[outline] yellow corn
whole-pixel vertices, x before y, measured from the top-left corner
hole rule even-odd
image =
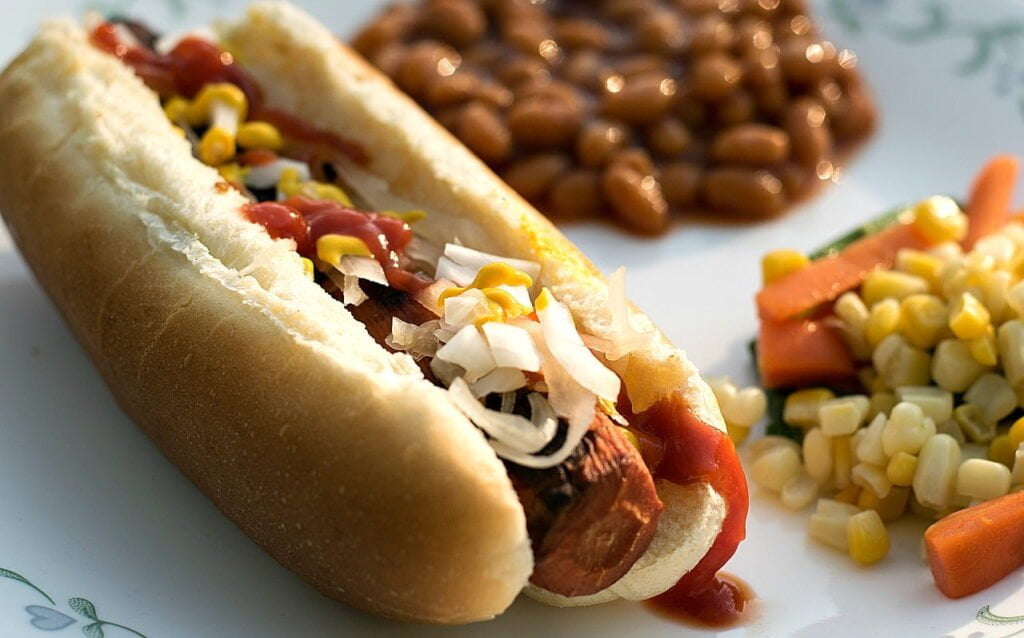
[[[824,434],[820,428],[816,427],[809,430],[804,437],[802,448],[806,472],[818,483],[824,485],[832,478],[834,465],[833,457],[834,453],[832,440]]]
[[[1008,437],[1015,451],[1021,444],[1024,444],[1024,417],[1023,417],[1016,420],[1009,430]]]
[[[305,258],[301,258],[303,267],[304,274],[311,280],[314,279],[315,269],[314,263],[311,259]]]
[[[1024,386],[1024,321],[1018,320],[1010,320],[999,327],[997,344],[999,356],[1002,362],[1006,378],[1010,385],[1019,388]]]
[[[961,464],[958,470],[956,485],[957,494],[971,499],[988,500],[1007,494],[1011,485],[1011,471],[1007,466],[990,460],[980,459],[968,459]]]
[[[186,120],[186,115],[189,108],[189,102],[186,98],[179,96],[174,96],[168,100],[164,107],[164,112],[169,121],[173,123],[178,124]]]
[[[865,327],[865,336],[869,344],[873,348],[877,347],[885,337],[895,333],[898,329],[900,321],[900,303],[894,299],[886,299],[875,304],[871,307]]]
[[[954,339],[947,339],[940,342],[934,352],[931,371],[932,377],[938,386],[950,392],[965,392],[987,369],[972,356],[968,343]]]
[[[870,404],[868,414],[868,419],[873,419],[879,414],[888,415],[897,402],[894,394],[889,392],[880,391],[872,394],[870,398]]]
[[[173,126],[172,129],[177,136],[183,139],[186,138],[186,133],[184,129],[178,126]]]
[[[835,475],[835,486],[841,490],[851,486],[851,475],[853,463],[853,456],[850,436],[837,436],[832,438],[833,444],[833,460]]]
[[[944,262],[939,258],[925,252],[909,249],[902,249],[897,253],[896,268],[902,272],[920,277],[928,282],[932,292],[938,292],[941,288],[941,274]]]
[[[1015,312],[1018,317],[1024,317],[1024,281],[1020,281],[1008,289],[1007,296],[1007,302],[1011,309]],[[1020,254],[1022,266],[1024,264],[1024,250]],[[1017,272],[1021,275],[1024,275],[1024,272]]]
[[[883,522],[877,511],[872,510],[866,510],[850,517],[847,522],[847,528],[849,551],[850,556],[859,563],[869,565],[880,561],[888,554],[890,547],[889,537]]]
[[[812,478],[805,473],[800,473],[798,476],[792,479],[783,486],[781,493],[781,502],[788,508],[795,510],[802,510],[817,498],[819,486]]]
[[[954,419],[963,434],[973,442],[978,443],[987,443],[995,439],[996,431],[995,423],[985,423],[981,407],[967,403],[957,406],[954,410]]]
[[[1017,396],[1013,389],[1003,376],[992,373],[987,373],[979,378],[967,391],[963,396],[966,403],[978,406],[981,411],[982,419],[986,425],[994,425],[1007,416],[1017,407]]]
[[[344,191],[335,185],[312,181],[300,182],[298,171],[293,168],[288,168],[282,171],[277,188],[286,197],[301,195],[314,199],[332,201],[348,206],[352,206],[353,202]]]
[[[735,445],[741,445],[746,439],[750,432],[751,427],[740,426],[727,422],[726,424],[729,437]]]
[[[949,327],[957,338],[966,340],[979,339],[985,336],[991,328],[991,316],[988,310],[975,296],[968,292],[963,292],[952,304],[949,311]]]
[[[881,499],[887,497],[892,488],[892,484],[888,479],[884,469],[865,463],[858,463],[853,468],[851,472],[851,479],[853,483],[859,485],[866,490],[872,491]]]
[[[975,361],[984,366],[995,366],[998,362],[998,353],[994,328],[990,326],[985,336],[967,342],[970,354]]]
[[[853,434],[865,420],[869,407],[869,401],[867,397],[862,395],[854,395],[834,399],[824,402],[819,409],[819,422],[824,433],[831,437]]]
[[[893,409],[882,433],[882,443],[885,454],[890,457],[894,456],[901,451],[911,454],[916,454],[928,438],[935,434],[936,428],[934,421],[924,416],[923,410],[916,404],[904,402],[896,405]]]
[[[279,150],[283,145],[283,139],[277,128],[267,122],[257,121],[249,121],[240,125],[237,134],[237,143],[244,148],[257,149]]]
[[[372,257],[372,253],[367,246],[361,239],[352,236],[333,234],[329,234],[320,237],[316,242],[317,256],[320,260],[335,266],[340,264],[342,257],[349,255],[367,257]]]
[[[913,294],[923,294],[928,292],[929,286],[928,282],[920,277],[896,271],[877,269],[869,274],[862,285],[862,296],[865,304],[870,307],[885,299],[891,299],[901,300]]]
[[[236,163],[231,163],[227,164],[223,164],[218,167],[219,174],[227,181],[231,183],[240,184],[244,183],[245,178],[250,169],[241,167]]]
[[[791,480],[797,477],[803,469],[798,452],[792,448],[784,446],[777,446],[769,449],[756,458],[750,467],[750,475],[754,482],[768,490],[778,493]]]
[[[941,511],[949,505],[953,495],[962,455],[960,447],[952,437],[944,434],[936,434],[926,441],[919,456],[912,484],[915,497],[925,507]]]
[[[795,250],[778,250],[767,253],[762,259],[762,272],[764,286],[772,283],[791,273],[806,267],[810,263],[807,256]]]
[[[868,489],[862,490],[858,498],[857,505],[864,510],[873,510],[877,512],[884,523],[899,519],[906,510],[909,499],[910,491],[908,487],[893,487],[884,498],[879,498],[873,491]]]
[[[834,497],[835,501],[852,505],[856,505],[859,500],[860,495],[863,491],[863,488],[857,485],[851,483],[850,485],[836,493]]]
[[[185,115],[189,125],[196,126],[206,123],[211,116],[215,104],[223,104],[231,108],[236,112],[239,121],[244,121],[248,112],[248,103],[245,94],[235,85],[228,83],[212,83],[203,87],[187,109]]]
[[[915,229],[931,241],[937,243],[947,241],[960,241],[967,233],[967,219],[958,206],[951,198],[944,196],[933,196],[919,202],[913,209]]]
[[[228,131],[219,127],[212,127],[206,131],[200,142],[198,151],[199,159],[206,164],[213,166],[218,166],[234,158],[236,152],[235,137]]]
[[[919,457],[899,450],[890,460],[886,468],[886,473],[887,477],[894,486],[905,487],[911,486]]]
[[[896,398],[898,402],[906,402],[918,405],[922,410],[925,416],[932,419],[937,424],[952,418],[953,406],[953,397],[950,392],[930,386],[904,386],[896,389]]]
[[[834,398],[834,394],[831,390],[823,388],[813,388],[794,392],[786,398],[783,414],[783,420],[788,424],[806,429],[811,428],[819,424],[819,410],[822,404]]]
[[[840,296],[836,301],[834,305],[834,312],[841,319],[852,329],[856,332],[863,334],[867,324],[870,314],[868,309],[859,296],[853,292],[847,292]]]
[[[874,365],[883,378],[888,388],[896,388],[902,386],[921,386],[929,384],[931,380],[931,356],[923,350],[910,345],[897,335],[891,335],[877,347],[872,357]]]
[[[915,347],[925,349],[932,348],[940,341],[947,326],[948,311],[944,302],[938,296],[927,294],[914,294],[904,298],[901,302],[899,328],[902,335]]]
[[[1019,444],[1014,445],[1009,434],[997,435],[988,446],[987,455],[990,460],[1012,468],[1015,458],[1015,452]]]

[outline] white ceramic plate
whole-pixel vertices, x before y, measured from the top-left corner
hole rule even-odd
[[[167,462],[122,413],[0,230],[0,569],[0,637],[87,636],[310,636],[382,634],[656,636],[705,635],[648,613],[639,605],[622,603],[588,609],[554,610],[523,599],[496,622],[457,629],[424,628],[380,621],[323,598],[257,548]],[[623,263],[629,268],[631,295],[705,372],[751,380],[745,345],[756,328],[751,298],[758,285],[758,256],[770,247],[809,249],[898,202],[937,192],[960,194],[984,159],[996,151],[1024,151],[1024,5],[1011,1],[902,0],[831,0],[816,3],[830,37],[857,50],[884,117],[879,134],[846,172],[843,182],[780,221],[753,227],[681,227],[655,243],[631,239],[600,226],[570,228],[569,233],[607,272]],[[1018,572],[981,594],[953,602],[939,595],[918,555],[919,523],[896,526],[893,552],[882,566],[859,570],[845,557],[806,540],[806,515],[793,515],[755,489],[746,540],[727,569],[750,582],[759,599],[753,620],[723,634],[731,636],[915,636],[1000,637],[1024,633],[1024,573]],[[238,11],[237,0],[114,0],[95,4],[141,16],[162,29],[174,30]],[[0,32],[0,60],[12,57],[45,15],[80,13],[90,2],[48,0],[34,3],[5,3]],[[384,3],[348,3],[304,2],[339,33],[349,33]],[[992,610],[984,624],[977,615],[987,605]]]

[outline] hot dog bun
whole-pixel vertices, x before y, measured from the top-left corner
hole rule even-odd
[[[0,208],[18,246],[122,406],[174,463],[256,542],[321,592],[375,613],[407,620],[450,623],[488,619],[504,610],[526,583],[533,566],[524,515],[501,463],[479,432],[405,354],[386,353],[345,309],[305,276],[297,254],[239,214],[245,198],[224,186],[217,172],[197,161],[164,116],[155,95],[120,61],[93,48],[81,28],[61,20],[48,24],[0,78],[0,193]],[[242,21],[223,27],[227,47],[260,82],[271,104],[289,110],[319,127],[340,131],[369,150],[370,164],[346,171],[346,179],[375,207],[407,200],[430,214],[418,229],[428,236],[543,264],[540,282],[570,307],[581,328],[599,337],[608,335],[607,285],[594,266],[564,237],[408,100],[310,18],[284,3],[254,6]],[[546,598],[557,604],[590,603],[613,597],[644,597],[663,591],[703,556],[722,527],[724,501],[704,484],[658,488],[667,508],[649,551],[619,583],[587,600]],[[725,428],[713,396],[682,353],[663,337],[651,348],[614,362],[637,411],[677,392],[703,422]]]

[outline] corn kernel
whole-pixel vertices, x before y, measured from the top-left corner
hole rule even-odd
[[[1006,379],[1012,387],[1024,387],[1024,321],[1018,320],[1012,320],[1004,323],[998,330],[998,355],[1002,362]]]
[[[894,389],[901,386],[927,385],[930,381],[931,367],[931,357],[927,352],[911,346],[902,340],[895,342],[891,337],[878,346],[873,357],[873,362],[888,387]]]
[[[998,362],[999,356],[996,343],[995,331],[991,327],[984,337],[972,340],[967,343],[971,356],[980,364],[984,366],[995,366]]]
[[[918,348],[927,349],[934,347],[944,335],[948,321],[948,310],[944,302],[938,296],[927,294],[913,294],[903,299],[901,303],[899,330],[909,343]]]
[[[815,513],[810,518],[808,531],[811,537],[819,541],[846,552],[849,546],[849,541],[847,531],[847,520],[861,511],[855,505],[831,499],[818,499]]]
[[[868,343],[864,332],[855,328],[842,319],[834,318],[830,318],[826,320],[829,326],[838,332],[840,336],[846,344],[850,353],[856,361],[868,361],[871,357],[872,349]]]
[[[785,437],[774,435],[767,435],[759,438],[752,442],[747,448],[752,459],[756,459],[763,454],[776,447],[786,447],[791,449],[799,455],[800,449],[800,445],[791,439]]]
[[[1004,434],[995,437],[988,446],[987,455],[990,460],[1002,464],[1008,468],[1012,468],[1016,450],[1018,446],[1013,444],[1009,435]]]
[[[953,397],[950,392],[930,386],[902,386],[895,389],[897,402],[904,402],[916,404],[921,408],[925,416],[932,419],[936,424],[952,418],[953,412]]]
[[[781,279],[791,273],[806,267],[810,262],[807,256],[795,250],[777,250],[767,253],[762,259],[762,273],[764,286],[770,284]]]
[[[783,486],[781,493],[781,498],[782,502],[788,509],[799,510],[803,509],[812,503],[817,496],[819,487],[815,480],[805,473],[801,473]]]
[[[961,460],[961,449],[953,438],[943,434],[936,434],[927,440],[921,450],[912,483],[915,496],[922,505],[937,510],[943,510],[948,506],[955,490],[957,475]]]
[[[265,149],[276,151],[283,147],[283,140],[279,130],[270,123],[259,121],[249,121],[240,125],[237,134],[237,142],[241,147],[253,149]]]
[[[836,301],[834,305],[834,313],[856,332],[864,333],[870,314],[868,308],[857,294],[853,292],[847,292],[840,296]]]
[[[237,114],[237,119],[241,121],[245,119],[248,112],[248,101],[241,89],[231,83],[213,83],[204,86],[189,106],[185,115],[188,123],[192,126],[198,126],[208,122],[218,104],[224,105],[231,108]]]
[[[866,489],[861,492],[857,504],[862,510],[874,510],[878,513],[883,522],[889,522],[899,519],[907,509],[911,489],[907,487],[893,487],[885,498],[879,498],[872,490]]]
[[[909,249],[902,249],[897,253],[896,268],[905,273],[917,276],[927,281],[932,292],[939,292],[941,284],[941,274],[943,266],[943,260],[925,252]]]
[[[889,392],[874,392],[870,398],[870,405],[868,415],[868,419],[873,419],[880,414],[887,416],[890,412],[897,402],[894,394]]]
[[[997,271],[988,274],[982,278],[982,291],[984,295],[978,298],[990,314],[991,321],[995,324],[1006,320],[1011,313],[1009,309],[1007,298],[1009,289],[1013,279],[1009,272]]]
[[[1008,437],[1015,451],[1021,444],[1024,444],[1024,417],[1023,417],[1016,420],[1010,428],[1008,432]]]
[[[1007,295],[1007,302],[1009,306],[1018,318],[1024,317],[1024,281],[1020,281],[1009,288]]]
[[[954,200],[948,197],[938,195],[924,199],[913,208],[914,218],[913,224],[915,229],[932,242],[959,241],[965,237],[967,232],[967,219]]]
[[[818,416],[821,405],[835,397],[833,391],[823,388],[813,388],[794,392],[787,397],[784,405],[783,420],[788,424],[807,429],[819,424]]]
[[[851,472],[851,479],[853,483],[860,486],[866,490],[872,490],[880,499],[884,499],[889,493],[892,487],[891,483],[887,478],[885,470],[876,466],[864,463],[858,463],[853,468]]]
[[[740,427],[750,428],[764,418],[767,407],[766,395],[762,389],[755,387],[749,387],[738,391],[727,401],[721,406],[723,415],[726,421]]]
[[[218,166],[234,158],[236,153],[235,138],[230,132],[220,127],[211,127],[204,134],[199,144],[198,153],[199,158],[202,162],[211,166]]]
[[[1018,486],[1024,485],[1024,445],[1018,447],[1014,455],[1014,461],[1011,476],[1011,485]]]
[[[854,449],[857,458],[860,462],[882,467],[888,462],[888,457],[883,450],[882,437],[887,421],[885,414],[878,414],[867,427],[859,431],[864,433]]]
[[[928,292],[929,286],[928,282],[920,277],[896,271],[877,269],[869,274],[863,283],[861,293],[865,304],[870,307],[879,302],[888,299],[901,300],[913,294],[923,294]]]
[[[833,498],[837,502],[856,506],[856,504],[859,500],[860,495],[863,491],[863,488],[857,485],[851,483],[850,485],[836,493]]]
[[[809,430],[804,437],[803,444],[803,455],[806,471],[814,480],[823,485],[832,478],[833,468],[833,443],[818,427]]]
[[[164,112],[168,120],[175,124],[180,124],[186,120],[186,114],[189,108],[189,102],[186,98],[179,96],[174,96],[168,100],[164,106]]]
[[[933,421],[926,417],[918,405],[904,402],[896,405],[893,409],[882,433],[882,444],[886,455],[890,457],[901,451],[915,455],[928,438],[935,434],[935,426]]]
[[[956,440],[958,444],[963,445],[966,443],[966,437],[960,423],[954,418],[936,424],[936,432],[946,434],[950,436]]]
[[[987,371],[987,367],[977,362],[971,354],[969,346],[964,342],[954,339],[947,339],[940,342],[934,352],[932,359],[931,375],[938,386],[947,391],[959,393],[966,391],[979,377]]]
[[[843,490],[851,485],[851,474],[853,463],[853,457],[851,440],[851,436],[838,436],[832,438],[833,444],[833,462],[835,474],[835,485],[838,489]]]
[[[750,432],[751,427],[739,426],[726,422],[727,432],[733,443],[738,446],[746,440]]]
[[[869,406],[869,401],[867,397],[862,395],[854,395],[828,400],[819,407],[819,421],[823,432],[830,437],[853,434],[863,423],[866,418]]]
[[[732,400],[738,391],[738,389],[733,381],[728,377],[710,377],[706,379],[706,382],[711,389],[720,407]]]
[[[965,402],[980,407],[983,423],[993,425],[1003,418],[1009,415],[1017,406],[1017,396],[1013,389],[1003,376],[992,373],[987,373],[978,379],[967,391],[964,396]]]
[[[886,468],[886,476],[894,486],[907,487],[911,485],[918,460],[917,456],[901,451],[896,453],[890,460]]]
[[[898,331],[900,320],[900,303],[894,299],[887,299],[873,305],[869,312],[869,317],[865,327],[865,337],[871,347],[877,348],[884,339]]]
[[[987,443],[993,440],[996,435],[995,422],[986,422],[979,406],[972,404],[963,404],[954,409],[954,420],[967,438],[976,443]]]
[[[973,499],[988,500],[1007,494],[1011,484],[1011,470],[1004,465],[993,461],[982,459],[967,459],[959,466],[956,485],[956,490],[959,495],[965,496]]]
[[[315,269],[313,261],[310,259],[302,257],[301,259],[304,273],[310,280],[314,279]]]
[[[764,488],[777,493],[791,480],[799,475],[802,469],[799,454],[791,448],[782,446],[776,446],[761,454],[750,466],[750,475],[754,482]]]
[[[986,335],[991,323],[991,317],[989,311],[975,296],[968,292],[964,292],[954,301],[949,311],[949,327],[957,338],[966,340],[982,338]]]
[[[882,560],[889,553],[890,545],[888,533],[878,513],[873,510],[866,510],[848,518],[847,525],[848,543],[850,556],[859,563],[869,565]]]
[[[872,366],[862,366],[857,372],[859,381],[862,389],[873,394],[887,391],[884,381]],[[869,411],[869,418],[875,415]]]

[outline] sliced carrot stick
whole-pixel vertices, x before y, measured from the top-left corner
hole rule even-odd
[[[898,223],[852,243],[837,255],[825,257],[764,287],[757,295],[758,310],[762,319],[782,320],[798,316],[826,302],[834,301],[843,293],[858,287],[874,268],[890,268],[894,263],[898,251],[903,248],[923,249],[930,244],[910,224]]]
[[[996,231],[1009,219],[1011,202],[1019,171],[1019,160],[1013,155],[996,155],[980,171],[973,182],[967,204],[967,211],[969,223],[967,236],[962,243],[965,249],[970,250],[979,239]]]
[[[987,588],[1024,564],[1024,492],[1017,492],[949,515],[926,529],[925,542],[929,563],[937,588],[949,598],[959,598]]]
[[[823,320],[805,320],[799,319],[776,321],[762,318],[757,345],[759,367],[762,385],[767,388],[790,387],[811,384],[826,384],[845,385],[857,379],[856,368],[848,348],[840,335]]]

